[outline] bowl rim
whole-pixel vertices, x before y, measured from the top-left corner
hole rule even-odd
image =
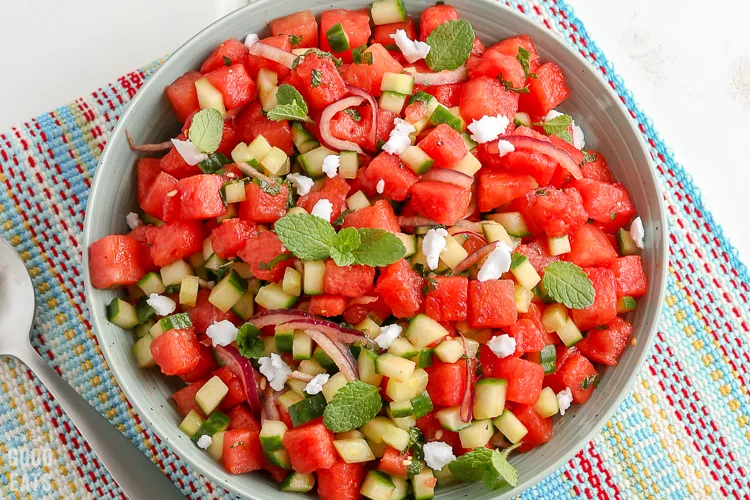
[[[146,93],[157,82],[152,76],[178,62],[181,55],[199,46],[204,35],[213,31],[230,20],[254,11],[259,11],[276,0],[259,0],[250,3],[215,21],[192,36],[168,57],[142,86],[130,101],[116,124],[98,161],[86,208],[83,236],[83,267],[86,302],[91,318],[91,328],[98,340],[102,353],[117,384],[133,408],[153,432],[182,460],[189,464],[193,470],[226,490],[246,498],[259,498],[249,491],[239,490],[229,483],[221,475],[211,470],[206,470],[193,459],[190,453],[183,452],[184,443],[167,439],[149,412],[143,410],[138,402],[136,388],[120,383],[123,376],[117,363],[110,363],[108,359],[109,346],[96,327],[107,318],[93,306],[94,289],[91,285],[88,264],[88,248],[91,242],[91,207],[99,192],[100,178],[104,175],[102,167],[110,154],[114,138],[123,136],[128,118]],[[627,117],[626,123],[637,140],[640,149],[631,151],[636,157],[638,152],[648,163],[648,174],[657,191],[658,222],[664,242],[660,252],[655,249],[654,260],[663,264],[656,269],[659,285],[658,290],[650,289],[649,295],[657,295],[659,304],[663,303],[667,287],[669,232],[663,194],[648,147],[629,110],[609,83],[579,52],[570,46],[559,33],[547,28],[532,18],[498,1],[488,0],[473,0],[488,4],[527,25],[529,34],[535,36],[549,37],[566,52],[576,58],[587,71],[594,76],[616,104],[618,111]],[[635,381],[655,342],[657,329],[663,312],[661,307],[657,307],[654,316],[647,319],[647,327],[642,330],[637,339],[646,344],[636,362],[635,369],[628,374],[622,388],[605,410],[593,419],[593,424],[575,440],[568,454],[531,476],[523,479],[523,490],[517,487],[497,492],[497,499],[508,498],[519,494],[535,485],[565,464],[593,439],[630,394]]]

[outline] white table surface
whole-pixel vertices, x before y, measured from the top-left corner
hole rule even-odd
[[[750,1],[730,0],[720,3],[677,0],[569,0],[594,38],[613,63],[677,157],[695,179],[710,208],[746,261],[750,261],[750,225],[742,205],[750,179],[750,163],[742,149],[750,140],[750,39],[747,35],[746,19],[750,16]],[[0,59],[9,70],[0,80],[0,131],[84,94],[177,48],[194,33],[245,2],[240,0],[131,0],[124,2],[94,0],[40,1],[0,0],[3,12],[0,34]]]

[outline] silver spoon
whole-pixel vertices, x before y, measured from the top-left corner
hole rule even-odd
[[[161,500],[182,499],[186,498],[172,483],[145,455],[92,407],[45,362],[31,345],[29,337],[34,317],[36,301],[32,282],[22,260],[8,242],[0,238],[0,355],[11,355],[26,364],[38,377],[75,424],[83,436],[127,496],[134,500],[157,498]]]

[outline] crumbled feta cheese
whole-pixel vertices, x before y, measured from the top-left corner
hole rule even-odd
[[[638,248],[643,249],[644,247],[645,236],[645,232],[641,218],[637,217],[632,223],[629,231],[630,235]]]
[[[510,122],[509,122],[508,118],[502,115],[498,115],[496,116],[484,116],[478,120],[473,120],[467,127],[471,134],[471,139],[481,144],[497,139],[501,135],[505,132]]]
[[[503,157],[511,152],[515,151],[514,145],[510,142],[506,140],[499,140],[498,145],[499,157]]]
[[[203,288],[212,289],[213,289],[215,285],[215,281],[207,281],[200,279],[199,280],[199,287]]]
[[[305,386],[304,391],[305,392],[310,395],[314,395],[319,394],[322,390],[324,384],[328,382],[330,375],[325,373],[315,375],[311,381]]]
[[[429,229],[425,235],[422,244],[422,251],[425,256],[429,269],[436,269],[439,265],[440,254],[447,249],[447,240],[448,232],[442,228],[435,229]]]
[[[400,118],[396,118],[394,121],[395,126],[390,133],[388,141],[383,145],[382,150],[390,154],[401,155],[411,144],[410,134],[414,133],[416,130],[412,124]]]
[[[331,202],[327,198],[322,198],[314,205],[310,215],[313,215],[319,217],[329,222],[330,222],[332,214],[333,206]]]
[[[126,217],[126,221],[130,229],[133,230],[142,225],[142,222],[139,217],[137,213],[130,212]]]
[[[572,129],[573,131],[572,136],[573,142],[573,146],[579,150],[582,150],[585,145],[585,141],[584,134],[581,128],[573,122]]]
[[[393,341],[400,335],[402,331],[402,327],[396,324],[391,324],[381,328],[381,333],[373,340],[377,345],[383,349],[388,349],[391,345]]]
[[[251,33],[246,36],[244,43],[247,47],[250,47],[255,43],[259,41],[259,39],[258,35],[254,33]]]
[[[382,179],[380,179],[376,184],[376,190],[378,194],[382,194],[384,192],[385,184],[384,180]]]
[[[298,195],[301,196],[308,194],[311,190],[314,184],[314,180],[312,178],[296,173],[289,173],[286,178],[296,190]]]
[[[198,447],[205,450],[209,448],[211,445],[213,441],[212,442],[212,437],[206,434],[204,434],[198,439],[197,443],[196,443]]]
[[[277,353],[271,353],[270,357],[261,357],[259,360],[259,370],[266,378],[272,389],[279,391],[283,389],[289,375],[292,371],[290,368]]]
[[[340,157],[337,155],[329,155],[324,158],[322,165],[322,171],[326,174],[328,178],[332,178],[337,175],[340,163]]]
[[[565,414],[566,410],[570,407],[573,400],[571,388],[567,387],[563,390],[556,394],[560,413],[561,417]]]
[[[455,460],[457,460],[450,445],[444,442],[438,441],[432,441],[423,445],[425,463],[433,470],[439,470]]]
[[[238,329],[234,324],[227,320],[223,320],[219,322],[215,322],[206,329],[206,334],[211,339],[213,346],[226,346],[233,342],[237,339]]]
[[[164,316],[168,315],[172,313],[176,310],[176,304],[173,300],[168,297],[152,293],[147,300],[147,304],[153,308],[158,316]]]
[[[425,42],[419,41],[411,40],[403,29],[398,29],[395,34],[389,35],[394,41],[397,46],[408,63],[413,63],[420,59],[424,59],[428,54],[430,52],[431,46]]]
[[[487,343],[487,345],[498,358],[504,358],[514,354],[516,347],[516,342],[514,338],[506,334],[503,334],[498,336],[493,336]]]
[[[502,241],[500,241],[492,252],[488,256],[478,273],[477,278],[481,283],[489,280],[499,279],[503,273],[510,271],[512,248]]]
[[[188,140],[170,139],[177,151],[188,165],[193,166],[207,159],[209,157],[200,151],[188,138]]]
[[[563,113],[561,113],[553,109],[548,112],[544,117],[544,121],[548,121],[563,115]]]

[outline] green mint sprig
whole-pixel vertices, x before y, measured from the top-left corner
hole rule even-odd
[[[359,428],[376,416],[382,407],[382,401],[379,388],[355,379],[343,386],[335,395],[325,408],[323,416],[323,422],[326,428],[337,433]]]
[[[352,49],[352,56],[354,64],[362,64],[373,65],[374,61],[373,52],[366,52],[367,48],[368,48],[366,44],[360,46]]]
[[[477,448],[455,460],[449,464],[450,471],[456,479],[466,482],[475,482],[482,481],[486,490],[495,491],[506,483],[512,486],[517,486],[517,470],[508,462],[507,458],[511,451],[518,447],[520,443],[501,451],[484,448]]]
[[[569,308],[578,309],[582,309],[593,305],[596,293],[592,282],[583,270],[578,266],[572,263],[563,261],[550,263],[545,270],[542,285],[547,294],[553,299]]]
[[[239,353],[246,358],[258,359],[264,355],[264,344],[260,337],[260,330],[251,323],[246,323],[239,329],[236,341]]]
[[[270,120],[279,121],[285,120],[300,121],[312,123],[312,121],[308,116],[308,106],[299,92],[292,86],[288,84],[283,84],[279,86],[276,96],[277,100],[277,105],[268,112],[267,116]]]
[[[224,123],[222,115],[218,110],[212,108],[208,108],[200,111],[194,115],[188,133],[188,139],[195,145],[197,149],[206,154],[214,153],[217,149],[221,141],[223,134]]]
[[[467,61],[472,50],[475,37],[471,24],[465,20],[452,20],[438,26],[427,36],[426,43],[430,46],[430,50],[425,60],[427,65],[432,71],[453,70],[458,68]]]
[[[573,124],[573,120],[571,116],[563,114],[564,115],[557,116],[549,120],[533,123],[533,125],[542,127],[546,135],[555,135],[561,138],[567,142],[572,143],[572,136],[568,128]]]
[[[530,71],[530,51],[520,46],[519,45],[516,57],[520,63],[524,71],[526,80],[530,77],[536,79],[538,78],[536,74]]]

